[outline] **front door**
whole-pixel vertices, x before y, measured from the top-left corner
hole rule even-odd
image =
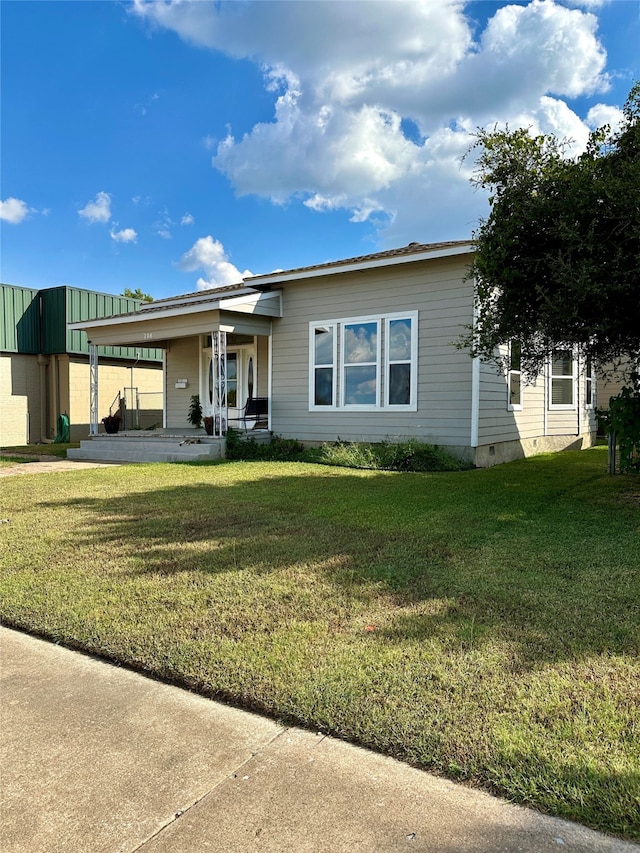
[[[234,426],[238,426],[247,398],[254,396],[255,356],[255,345],[229,346],[227,350],[227,365],[226,380],[228,417]],[[209,416],[213,415],[215,373],[211,349],[205,349],[203,353],[201,393],[203,416]]]

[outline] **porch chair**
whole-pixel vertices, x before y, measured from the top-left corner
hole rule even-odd
[[[240,417],[236,418],[229,418],[229,420],[241,421],[245,430],[247,430],[247,422],[254,421],[253,429],[260,428],[266,428],[268,424],[268,398],[264,397],[249,397],[246,402]]]

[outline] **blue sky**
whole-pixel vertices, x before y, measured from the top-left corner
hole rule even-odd
[[[633,81],[640,77],[640,0],[539,0],[469,3],[452,0],[259,0],[255,2],[73,2],[5,0],[0,4],[2,51],[1,202],[2,282],[35,288],[65,284],[112,293],[138,287],[158,298],[241,280],[242,276],[360,255],[409,243],[468,238],[487,208],[485,197],[468,184],[470,165],[460,163],[475,128],[506,122],[572,138],[577,153],[593,126],[616,121]]]

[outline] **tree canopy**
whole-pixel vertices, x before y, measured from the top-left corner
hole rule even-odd
[[[121,295],[125,297],[130,298],[141,300],[143,302],[152,302],[154,298],[150,294],[144,293],[139,287],[134,291],[129,288],[125,288]]]
[[[532,136],[527,129],[478,131],[470,154],[479,151],[474,184],[490,191],[490,213],[475,232],[476,254],[470,271],[476,282],[476,322],[464,341],[474,355],[495,360],[497,347],[514,339],[520,342],[522,370],[531,378],[539,373],[553,349],[573,345],[596,366],[616,365],[633,369],[640,361],[640,81],[634,85],[624,106],[624,122],[616,133],[605,127],[591,134],[585,153],[573,158],[566,156],[568,143],[548,135]]]

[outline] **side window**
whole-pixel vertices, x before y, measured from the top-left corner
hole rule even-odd
[[[508,394],[508,409],[513,410],[522,410],[522,392],[521,369],[521,346],[519,341],[512,341],[509,346]]]
[[[550,378],[550,391],[549,408],[566,409],[575,407],[575,361],[571,349],[559,349],[554,351],[551,361]]]
[[[585,404],[587,408],[592,408],[595,406],[594,379],[593,366],[591,360],[587,359],[585,367]]]
[[[326,325],[316,325],[311,327],[310,344],[311,348],[310,359],[312,367],[310,380],[311,384],[310,396],[313,406],[332,407],[336,406],[336,327],[332,324]]]
[[[387,371],[385,389],[385,405],[391,407],[398,406],[409,407],[415,404],[416,388],[416,359],[417,355],[416,340],[416,323],[414,317],[407,317],[396,319],[387,319],[385,332]]]

